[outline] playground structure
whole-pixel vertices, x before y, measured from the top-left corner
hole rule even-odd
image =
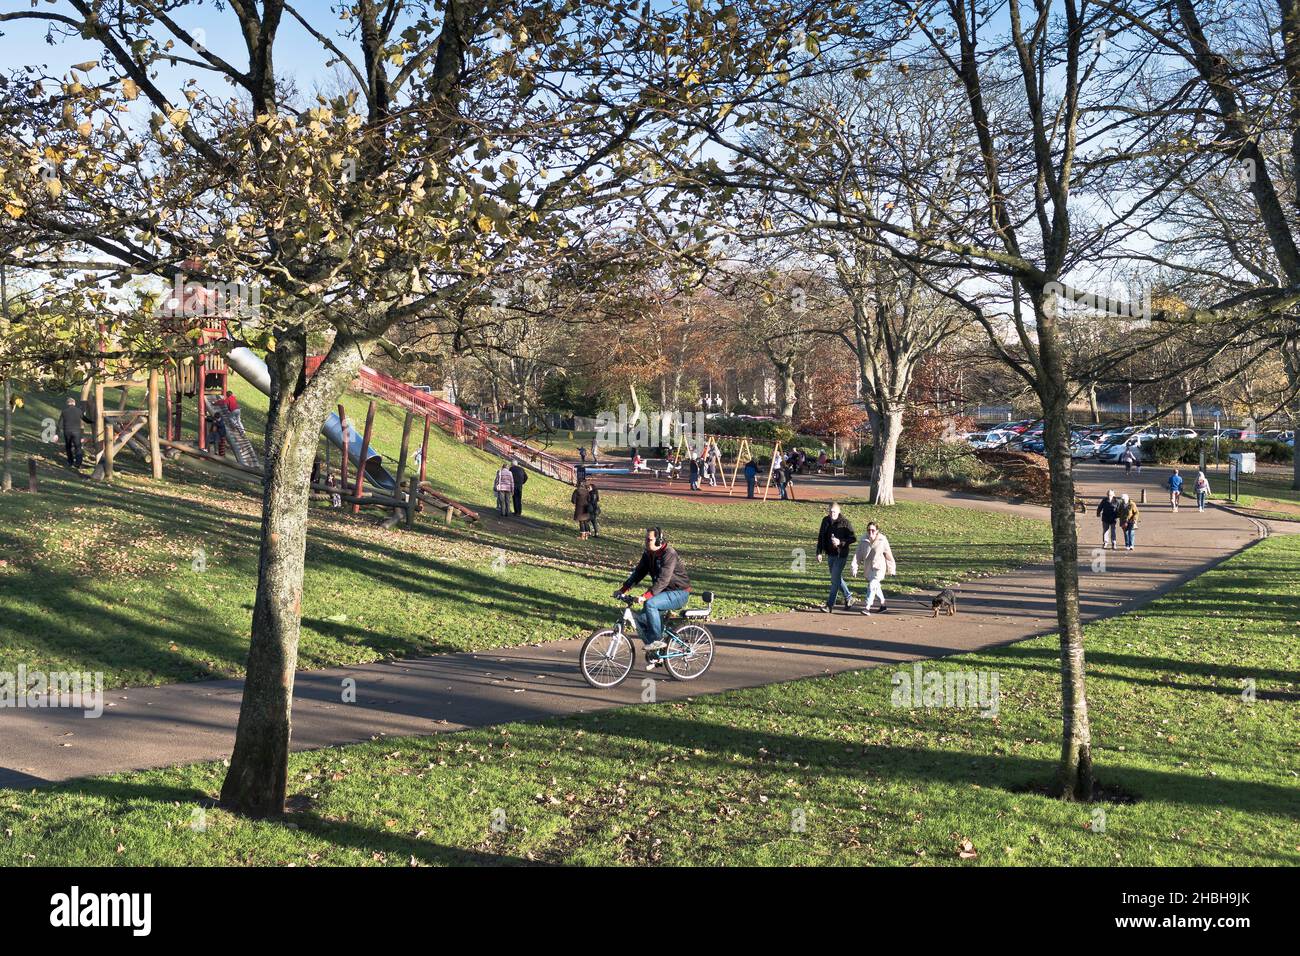
[[[243,428],[242,416],[225,403],[231,370],[269,396],[272,378],[265,362],[247,347],[230,344],[231,336],[215,292],[199,284],[179,286],[154,312],[162,331],[163,355],[162,366],[111,375],[100,358],[82,387],[82,409],[88,409],[93,396],[93,441],[96,455],[93,477],[112,480],[116,456],[129,447],[140,452],[149,464],[152,478],[161,479],[164,458],[185,455],[225,469],[242,478],[264,478],[265,473],[257,451]],[[477,522],[478,513],[440,493],[426,481],[430,417],[426,414],[417,473],[405,481],[410,439],[416,411],[408,405],[396,475],[386,469],[381,455],[369,445],[376,404],[371,400],[364,435],[349,424],[342,404],[326,421],[321,431],[326,441],[324,469],[314,469],[311,489],[347,503],[355,515],[364,506],[377,506],[392,511],[385,526],[412,525],[415,513],[427,506],[445,512],[449,523],[455,514]],[[147,400],[143,409],[128,409],[129,389],[144,384]],[[195,441],[186,441],[186,407],[193,400]],[[106,407],[105,390],[121,388],[119,408]],[[340,449],[337,477],[331,469],[329,447]],[[148,427],[148,446],[143,445],[137,433]],[[107,334],[101,325],[100,352],[105,352]],[[234,453],[233,461],[225,455],[227,447]]]

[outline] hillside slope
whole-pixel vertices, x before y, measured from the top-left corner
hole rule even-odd
[[[524,519],[499,519],[492,510],[491,479],[499,461],[436,430],[431,431],[428,478],[436,487],[485,515],[477,526],[425,514],[412,532],[382,529],[374,509],[356,517],[314,503],[309,533],[300,662],[303,668],[454,650],[479,649],[571,637],[603,624],[613,616],[608,595],[634,563],[646,524],[664,525],[682,552],[697,588],[717,590],[721,614],[778,610],[825,598],[825,571],[811,558],[822,507],[811,503],[696,503],[647,494],[609,494],[600,539],[578,541],[571,518],[570,487],[534,474],[526,486]],[[151,482],[141,460],[124,455],[112,487],[74,475],[62,464],[60,446],[41,442],[42,421],[60,407],[61,396],[25,394],[26,406],[15,415],[15,460],[39,457],[42,493],[0,495],[0,662],[0,667],[102,670],[110,687],[241,674],[256,583],[260,496],[257,486],[195,461],[168,462],[163,483]],[[933,506],[899,505],[886,515],[894,547],[907,556],[898,585],[909,588],[1012,567],[1045,554],[1046,524]],[[404,411],[379,402],[372,445],[385,456],[396,458]],[[266,397],[232,376],[248,431],[257,444],[265,423]],[[368,398],[350,393],[343,401],[351,418],[363,424]],[[848,507],[854,522],[868,521],[866,507]]]

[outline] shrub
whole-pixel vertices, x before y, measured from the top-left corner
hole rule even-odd
[[[1199,464],[1201,448],[1205,447],[1207,461],[1213,461],[1214,445],[1213,439],[1160,437],[1153,439],[1144,447],[1152,460],[1162,464]],[[1228,455],[1237,452],[1254,452],[1258,461],[1265,463],[1287,464],[1292,461],[1292,448],[1284,443],[1268,441],[1248,442],[1232,439],[1219,439],[1219,457],[1225,461]]]
[[[721,416],[707,420],[706,429],[709,433],[727,436],[744,437],[761,440],[770,443],[778,441],[785,445],[789,445],[795,437],[794,430],[789,425],[779,421],[767,421],[744,419],[734,416]]]

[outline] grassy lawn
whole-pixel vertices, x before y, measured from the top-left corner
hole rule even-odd
[[[300,665],[308,668],[438,652],[514,645],[578,636],[609,615],[608,594],[635,561],[645,525],[663,525],[686,559],[696,588],[716,590],[722,615],[785,609],[821,598],[824,585],[812,556],[822,504],[703,503],[628,492],[606,495],[601,539],[577,540],[568,487],[534,474],[526,487],[524,521],[496,518],[489,489],[497,460],[432,430],[428,478],[445,493],[485,514],[479,525],[443,524],[440,515],[422,517],[413,532],[384,531],[374,510],[355,517],[316,506],[309,536]],[[60,463],[60,446],[40,442],[41,421],[55,414],[59,397],[28,394],[16,418],[15,463],[39,456],[42,493],[0,495],[0,668],[103,670],[108,687],[239,675],[244,664],[256,579],[260,502],[256,487],[198,463],[169,463],[163,483],[148,481],[142,461],[123,454],[113,487],[75,476]],[[898,584],[911,588],[1003,570],[1045,557],[1049,530],[1044,522],[934,506],[900,505],[878,516],[904,560]],[[371,445],[396,458],[404,412],[381,403]],[[233,377],[250,435],[259,435],[265,421],[266,398]],[[367,399],[347,395],[349,417],[363,423]],[[869,510],[862,504],[845,509],[864,528]],[[798,548],[807,550],[806,571],[796,570]]]
[[[1272,517],[1300,521],[1300,490],[1292,489],[1291,472],[1287,471],[1269,471],[1243,476],[1240,480],[1240,494],[1235,503],[1257,513],[1261,517]],[[1206,471],[1216,495],[1226,495],[1228,485],[1227,468]]]
[[[999,679],[1000,709],[993,719],[960,708],[894,708],[890,669],[880,669],[545,722],[328,749],[291,757],[292,816],[285,822],[248,823],[211,806],[224,770],[215,763],[81,781],[31,793],[0,792],[0,864],[402,865],[477,862],[597,864],[1300,865],[1300,715],[1295,704],[1300,692],[1300,538],[1270,538],[1135,614],[1088,626],[1089,695],[1099,776],[1107,788],[1137,801],[1066,806],[1029,789],[1049,779],[1058,749],[1058,685],[1055,640],[1049,638],[929,663],[936,669],[995,672]],[[1242,699],[1246,680],[1254,681],[1255,701]],[[959,856],[968,841],[976,856]]]

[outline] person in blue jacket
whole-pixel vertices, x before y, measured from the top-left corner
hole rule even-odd
[[[1179,502],[1184,480],[1176,467],[1166,482],[1170,492],[1170,500],[1172,511],[1176,513],[1179,508]]]
[[[751,458],[745,465],[743,469],[747,485],[748,497],[752,499],[755,497],[755,489],[758,470],[756,462]]]

